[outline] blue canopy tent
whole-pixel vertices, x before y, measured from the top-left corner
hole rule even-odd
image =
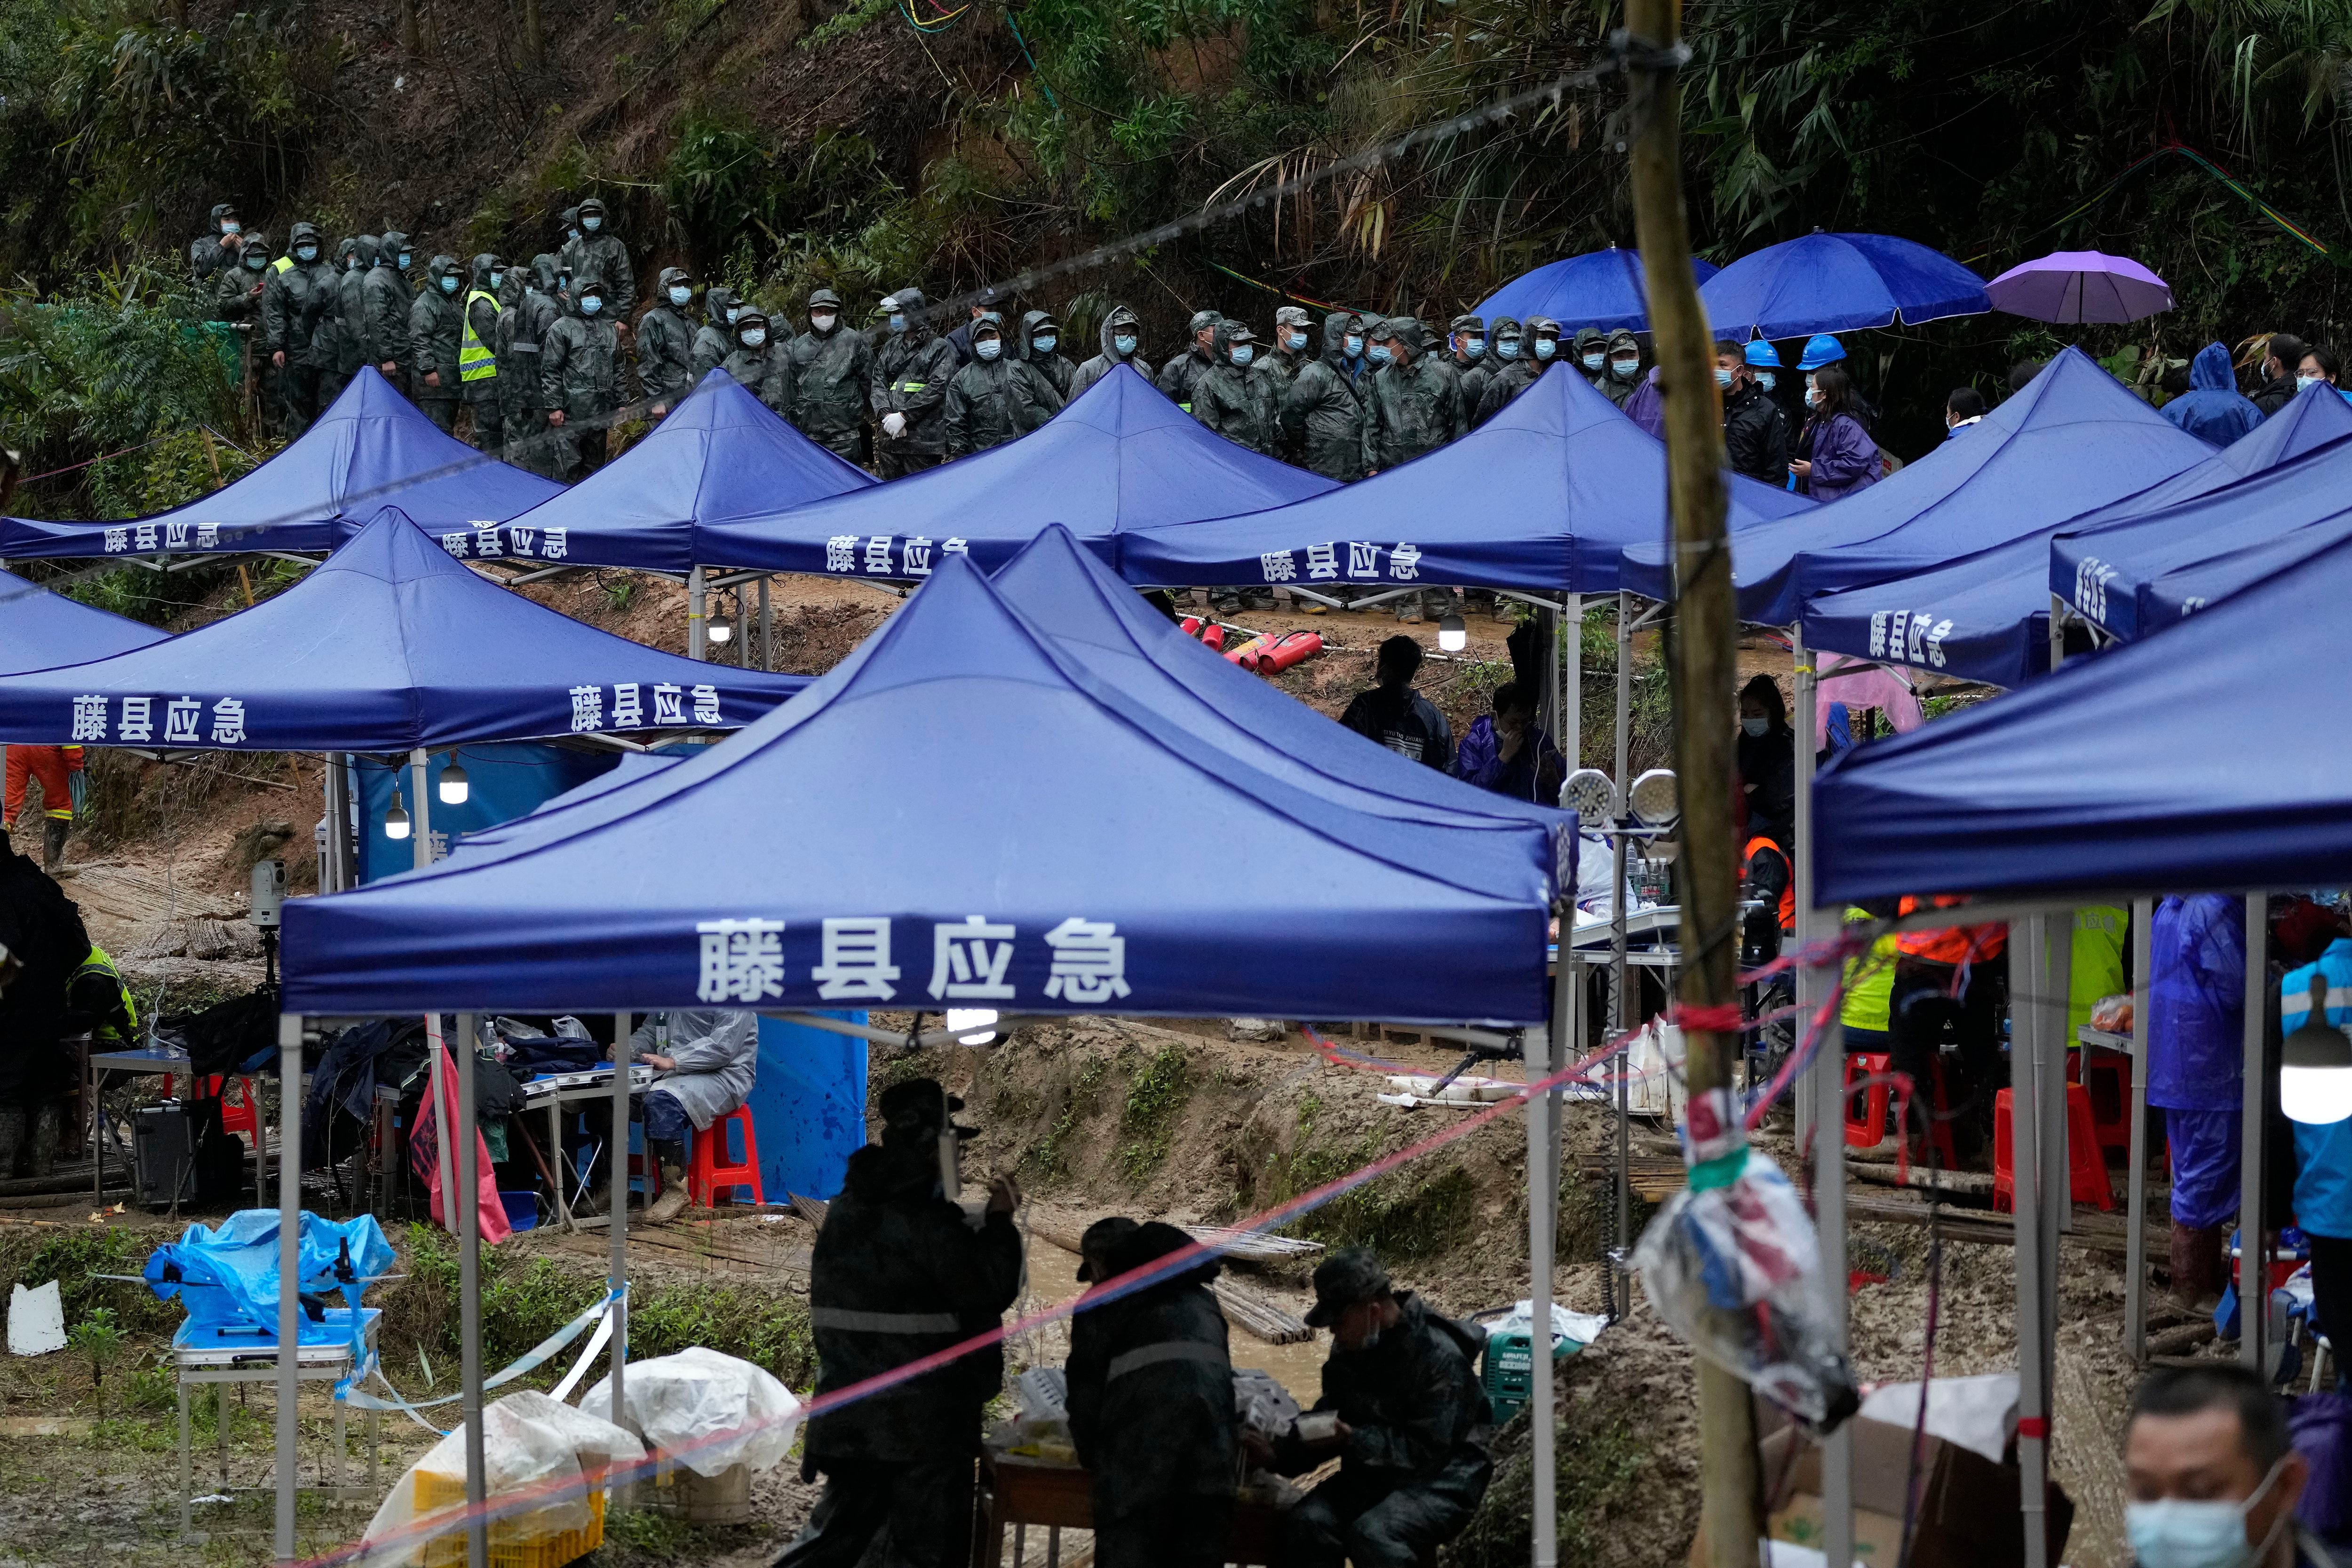
[[[1985,313],[1992,309],[1983,280],[1966,268],[1927,247],[1891,236],[1816,232],[1764,248],[1733,261],[1700,287],[1702,305],[1717,335],[1776,340]]]
[[[807,678],[734,669],[666,654],[584,625],[488,582],[448,554],[396,508],[386,508],[315,571],[277,596],[185,635],[77,667],[0,678],[0,743],[88,743],[141,748],[390,752],[451,747],[465,742],[733,728],[749,723],[807,684]]]
[[[2341,439],[2232,486],[2150,514],[2122,519],[2088,532],[2071,526],[2053,535],[2045,585],[2076,614],[2116,638],[2134,639],[2178,616],[2157,610],[2147,594],[2151,581],[2185,566],[2322,526],[2337,517],[2348,504],[2343,486],[2352,476],[2352,439]]]
[[[1747,531],[1733,542],[1733,572],[1741,619],[1776,626],[1794,623],[1808,595],[1873,584],[2020,538],[2141,489],[2213,457],[2213,447],[2177,429],[2076,348],[2065,349],[2027,386],[1969,431],[1880,482],[1810,514]],[[1624,551],[1626,585],[1654,599],[1666,597],[1668,547],[1654,541]]]
[[[0,572],[0,674],[11,674],[103,658],[166,639],[163,630],[79,602],[10,573]]]
[[[2012,688],[2048,671],[2051,605],[2048,581],[2051,540],[2063,530],[2095,529],[2215,491],[2352,433],[2352,406],[2327,388],[2297,396],[2276,415],[2214,456],[2126,499],[2064,522],[1941,565],[1864,587],[1811,597],[1802,607],[1801,625],[1808,647],[1930,669],[1939,673]]]
[[[485,527],[531,508],[562,489],[556,483],[489,458],[441,431],[373,367],[363,367],[335,402],[304,434],[243,477],[196,500],[152,517],[108,522],[75,522],[0,518],[0,559],[329,552],[386,506],[394,505],[432,533]]]
[[[2294,566],[2352,535],[2352,501],[2344,510],[2318,521],[2269,541],[2246,546],[2168,572],[2146,584],[2140,593],[2142,631],[2156,631],[2174,620],[2202,610],[2279,572]]]
[[[1284,584],[1295,589],[1436,584],[1577,594],[1616,591],[1622,555],[1629,544],[1664,536],[1667,507],[1664,444],[1632,422],[1571,367],[1557,363],[1486,423],[1453,443],[1358,484],[1273,510],[1133,531],[1119,542],[1120,574],[1137,584]],[[1790,528],[1812,527],[1813,504],[1782,489],[1732,475],[1729,526],[1739,533],[1772,520],[1801,516]]]
[[[985,569],[1000,565],[1048,523],[1061,523],[1108,559],[1118,537],[1141,527],[1262,510],[1336,489],[1334,482],[1251,451],[1209,431],[1130,369],[1121,365],[1071,403],[1043,427],[1017,440],[887,484],[798,506],[707,523],[701,531],[703,558],[740,568],[919,581],[951,554],[966,553]]]
[[[1589,328],[1604,332],[1623,329],[1640,332],[1648,331],[1646,293],[1639,251],[1611,247],[1602,250],[1559,259],[1536,268],[1510,280],[1475,307],[1475,311],[1490,322],[1498,315],[1522,320],[1542,315],[1558,321],[1567,333]],[[1689,260],[1697,282],[1704,285],[1720,269],[1696,256]]]
[[[475,552],[575,565],[620,567],[683,574],[705,559],[697,550],[699,531],[708,522],[762,514],[875,486],[875,479],[803,435],[724,371],[715,369],[652,430],[620,458],[483,537],[498,550]],[[548,553],[553,541],[562,541],[559,553]]]

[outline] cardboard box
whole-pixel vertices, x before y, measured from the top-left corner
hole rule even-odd
[[[2013,1458],[2001,1465],[1930,1435],[1922,1439],[1917,1470],[1918,1485],[1908,1568],[2024,1568],[2024,1542],[2020,1500],[2021,1476]],[[1911,1475],[1913,1433],[1909,1429],[1858,1418],[1849,1423],[1853,1449],[1854,1559],[1869,1568],[1896,1568],[1901,1545],[1906,1482]],[[1769,1538],[1822,1550],[1822,1452],[1810,1435],[1793,1425],[1784,1425],[1759,1443],[1760,1478]],[[2054,1480],[2047,1482],[2049,1563],[2062,1562],[2074,1506]],[[1705,1522],[1690,1556],[1695,1568],[1704,1563]]]

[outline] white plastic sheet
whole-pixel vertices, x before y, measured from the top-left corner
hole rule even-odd
[[[20,1282],[14,1287],[7,1319],[7,1342],[11,1353],[21,1356],[39,1355],[63,1349],[68,1342],[64,1324],[59,1282],[53,1280],[29,1289]]]
[[[1996,1465],[2003,1463],[2017,1422],[2020,1380],[2014,1372],[1966,1377],[1935,1379],[1929,1386],[1925,1430],[1931,1436],[1979,1454]],[[1864,1418],[1909,1430],[1919,1425],[1920,1383],[1914,1381],[1880,1385],[1864,1395],[1859,1413]]]
[[[802,1417],[800,1404],[780,1381],[751,1363],[698,1346],[664,1357],[628,1364],[625,1379],[625,1419],[670,1460],[709,1479],[741,1463],[755,1471],[769,1468],[787,1456]],[[579,1410],[601,1417],[610,1414],[609,1375],[581,1398]]]
[[[1555,1352],[1564,1343],[1572,1347],[1571,1353],[1593,1342],[1608,1325],[1607,1317],[1574,1312],[1554,1301],[1551,1308],[1552,1337]],[[1518,1300],[1503,1318],[1488,1326],[1492,1334],[1513,1333],[1532,1337],[1533,1306],[1531,1299]]]
[[[504,1396],[484,1408],[483,1431],[486,1497],[493,1500],[543,1484],[552,1495],[523,1521],[504,1521],[499,1528],[525,1537],[585,1529],[591,1518],[585,1489],[564,1485],[608,1465],[643,1460],[646,1449],[633,1435],[613,1424],[532,1390]],[[403,1534],[421,1518],[415,1509],[416,1478],[421,1472],[453,1481],[461,1489],[466,1473],[465,1430],[462,1425],[426,1452],[394,1487],[364,1532],[363,1542],[388,1543],[369,1561],[395,1567],[415,1563],[426,1542],[461,1524],[462,1504],[435,1510],[423,1518],[446,1520],[446,1528]]]

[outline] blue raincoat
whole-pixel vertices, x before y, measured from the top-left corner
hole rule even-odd
[[[2191,391],[2165,404],[2159,412],[2175,426],[2218,447],[2227,446],[2257,426],[2264,417],[2258,406],[2238,393],[2229,351],[2219,342],[2209,343],[2196,354],[2190,368]]]
[[[2165,1109],[2173,1172],[2171,1217],[2175,1224],[2202,1229],[2224,1223],[2235,1211],[2239,1195],[2245,936],[2242,900],[2221,895],[2169,896],[2158,905],[2151,926],[2147,1103]]]
[[[2298,1172],[2294,1196],[2296,1225],[2307,1232],[2336,1239],[2352,1239],[2352,1120],[2326,1125],[2293,1124]],[[2340,1028],[2352,1027],[2352,940],[2337,938],[2314,964],[2288,972],[2281,981],[2282,1030],[2289,1034],[2308,1021],[2311,982],[2315,972],[2328,978],[2327,1021]]]

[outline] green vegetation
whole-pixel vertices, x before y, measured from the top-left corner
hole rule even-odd
[[[1192,1087],[1187,1052],[1173,1044],[1163,1047],[1131,1077],[1121,1111],[1117,1162],[1122,1176],[1131,1185],[1140,1185],[1160,1164],[1167,1153],[1175,1123],[1190,1096]]]
[[[1290,1233],[1337,1246],[1369,1246],[1391,1263],[1404,1263],[1437,1256],[1469,1239],[1477,1203],[1473,1177],[1459,1163],[1414,1163],[1348,1191],[1286,1227]],[[1282,1203],[1372,1163],[1390,1151],[1370,1131],[1347,1140],[1318,1141],[1323,1101],[1310,1094],[1301,1099],[1288,1151],[1269,1152],[1234,1200],[1236,1210],[1247,1213]]]
[[[1624,1524],[1647,1497],[1654,1507],[1658,1457],[1644,1435],[1652,1429],[1637,1401],[1604,1386],[1567,1403],[1567,1416],[1555,1429],[1555,1474],[1560,1562],[1588,1563],[1626,1560]],[[1509,1568],[1528,1557],[1531,1468],[1527,1448],[1531,1409],[1514,1417],[1497,1441],[1497,1472],[1468,1528],[1448,1554],[1455,1568]],[[1644,1544],[1654,1547],[1664,1535],[1664,1522],[1652,1518]],[[1634,1560],[1664,1556],[1663,1551],[1633,1554]],[[1577,1363],[1565,1363],[1573,1378]]]
[[[1090,1056],[1082,1062],[1072,1079],[1061,1113],[1045,1137],[1031,1145],[1022,1153],[1018,1169],[1043,1183],[1054,1183],[1069,1175],[1069,1143],[1091,1110],[1094,1094],[1108,1073],[1112,1059],[1105,1056]]]

